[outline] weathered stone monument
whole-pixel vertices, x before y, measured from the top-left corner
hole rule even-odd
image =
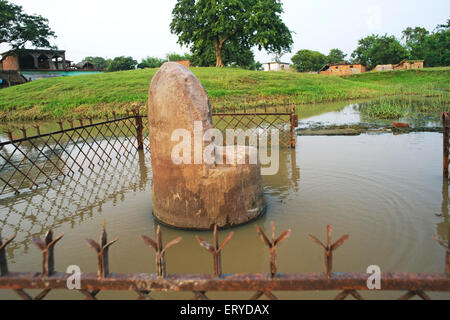
[[[153,78],[149,89],[148,111],[153,178],[152,194],[153,214],[162,223],[179,228],[204,230],[211,229],[215,225],[221,228],[239,225],[254,219],[263,214],[266,207],[263,192],[260,163],[250,164],[249,158],[257,151],[251,147],[229,147],[215,146],[212,137],[208,138],[208,130],[213,128],[210,103],[206,92],[199,80],[189,69],[179,64],[170,62],[164,64]],[[183,129],[193,137],[189,141],[191,153],[183,156],[193,162],[177,164],[173,160],[172,152],[181,140],[173,141],[173,132]],[[246,159],[245,164],[240,164],[216,161],[212,163],[198,162],[198,137],[205,135],[200,142],[201,152],[208,146],[213,146],[213,159],[222,159],[231,153],[238,159]]]

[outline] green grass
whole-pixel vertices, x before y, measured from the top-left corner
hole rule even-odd
[[[448,102],[442,96],[438,96],[430,98],[419,98],[412,96],[400,99],[395,98],[391,99],[385,98],[377,99],[359,104],[359,110],[361,114],[367,116],[371,119],[390,119],[388,120],[404,118],[413,119],[418,119],[426,117],[431,117],[438,119],[443,111],[448,111]]]
[[[293,72],[260,72],[231,68],[192,68],[207,90],[213,108],[227,110],[267,106],[308,105],[319,103],[400,95],[440,96],[447,102],[450,89],[450,67],[405,71],[369,73],[347,77],[339,77],[305,74]],[[145,108],[148,94],[148,87],[156,69],[130,71],[39,80],[22,85],[0,90],[0,121],[49,119],[88,116],[100,117],[115,111],[120,115],[126,114],[126,109],[136,106]]]

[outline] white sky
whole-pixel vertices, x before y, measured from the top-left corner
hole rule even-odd
[[[138,60],[147,56],[157,56],[163,58],[170,52],[188,52],[188,48],[181,48],[176,42],[178,38],[170,33],[171,12],[177,0],[129,0],[125,1],[111,0],[9,0],[23,6],[27,13],[39,14],[49,19],[50,25],[58,37],[53,41],[59,49],[66,50],[66,58],[78,63],[86,56],[101,56],[111,58],[122,55],[131,56]],[[349,54],[356,48],[359,39],[372,33],[401,35],[401,31],[410,26],[421,26],[433,31],[437,24],[443,24],[450,16],[450,0],[444,0],[323,0],[284,0],[284,10],[283,19],[289,29],[293,32],[294,45],[292,53],[284,56],[282,60],[288,62],[293,54],[301,49],[312,49],[327,54],[329,50],[336,47]],[[262,62],[273,60],[271,56],[255,49],[256,59]],[[2,52],[9,48],[0,46]]]

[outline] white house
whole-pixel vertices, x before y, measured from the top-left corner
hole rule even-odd
[[[278,62],[269,62],[263,64],[264,68],[264,71],[279,71],[288,70],[290,67],[290,63]]]

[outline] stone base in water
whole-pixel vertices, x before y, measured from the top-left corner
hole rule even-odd
[[[190,151],[187,158],[193,160],[195,147],[194,131],[198,134],[195,122],[201,123],[202,138],[208,129],[213,129],[209,99],[201,83],[189,69],[176,63],[165,63],[153,78],[150,88],[148,110],[153,178],[152,194],[153,214],[162,223],[176,228],[202,230],[212,229],[216,225],[220,228],[232,227],[246,223],[257,218],[265,212],[266,204],[264,198],[260,164],[250,164],[249,160],[252,153],[257,152],[254,148],[239,147],[230,149],[217,146],[213,148],[215,163],[192,164],[188,163],[175,164],[171,153],[181,140],[173,141],[172,133],[181,129],[192,137],[189,143]],[[234,159],[245,159],[245,164],[219,164],[227,152],[234,152]],[[214,141],[206,139],[201,142],[202,154],[205,147],[211,145]]]

